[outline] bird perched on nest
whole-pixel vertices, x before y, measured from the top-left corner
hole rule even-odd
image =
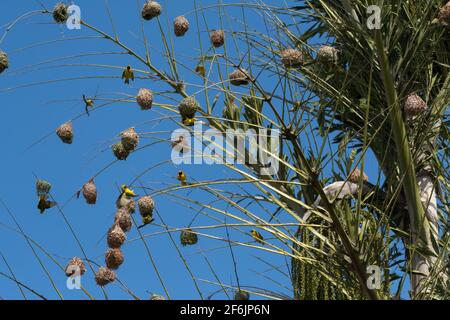
[[[130,83],[130,79],[134,81],[134,73],[130,65],[128,65],[124,70],[122,74],[122,79],[125,79],[125,84],[129,84]]]
[[[187,184],[186,181],[187,178],[185,173],[183,173],[185,172],[180,170],[177,175],[177,179],[180,181],[183,186]]]
[[[196,119],[194,118],[186,118],[182,120],[182,123],[186,126],[194,126]]]
[[[134,193],[134,191],[130,189],[127,185],[123,184],[121,187],[121,192],[116,201],[116,205],[118,209],[119,208],[127,207],[133,203],[133,199],[131,199],[138,196],[138,195]]]
[[[251,231],[251,235],[255,240],[257,242],[264,245],[265,244],[263,236],[257,231],[254,229],[252,230]]]
[[[42,215],[45,211],[46,210],[51,208],[55,206],[57,203],[53,201],[49,201],[47,198],[47,195],[42,195],[39,197],[39,201],[37,207],[40,211],[40,212]]]

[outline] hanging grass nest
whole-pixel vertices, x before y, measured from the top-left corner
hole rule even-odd
[[[368,182],[368,178],[366,174],[361,172],[358,168],[355,168],[350,175],[348,179],[349,182],[355,183],[359,183],[360,179],[362,174],[362,179],[364,182]]]
[[[338,56],[339,50],[331,46],[324,45],[319,48],[319,49],[317,53],[317,60],[322,63],[332,65],[334,65],[338,63]]]
[[[95,280],[98,286],[104,286],[115,281],[116,275],[114,271],[106,267],[100,267],[95,275]]]
[[[150,298],[150,300],[165,300],[167,299],[163,296],[155,294],[152,294]]]
[[[133,198],[126,195],[127,194],[122,194],[116,201],[116,205],[117,209],[121,209],[125,210],[129,213],[134,213],[135,211],[135,202]]]
[[[112,146],[112,150],[117,160],[126,160],[130,153],[131,152],[127,150],[122,143],[123,142],[118,142]]]
[[[50,191],[52,186],[48,181],[42,180],[37,180],[36,183],[36,189],[38,197],[44,196],[48,195]]]
[[[281,52],[281,60],[285,68],[297,68],[302,66],[303,62],[303,55],[301,51],[296,49],[288,48],[290,49],[286,49]]]
[[[53,10],[53,18],[56,23],[61,24],[66,22],[69,16],[68,9],[68,5],[65,4],[65,3],[59,2],[61,3],[56,4]]]
[[[120,265],[124,262],[124,258],[123,254],[119,248],[115,248],[113,249],[108,249],[105,255],[105,260],[106,266],[110,269],[114,270],[119,268]]]
[[[180,239],[183,246],[190,245],[195,245],[198,241],[198,237],[196,233],[191,230],[193,229],[187,228],[181,231]]]
[[[93,179],[92,179],[83,185],[81,192],[82,191],[83,196],[85,199],[87,204],[96,204],[97,196],[97,189]]]
[[[8,57],[6,53],[0,50],[0,73],[4,72],[9,66],[9,62]]]
[[[148,21],[160,15],[162,11],[162,7],[161,6],[158,2],[152,0],[148,0],[144,5],[141,14],[143,19],[147,20]]]
[[[138,206],[140,213],[141,216],[143,217],[148,216],[152,216],[153,215],[154,205],[154,201],[151,196],[143,196],[145,197],[141,197],[138,201]]]
[[[236,290],[234,296],[234,300],[249,300],[250,296],[248,292],[241,290]]]
[[[139,137],[134,128],[133,127],[124,131],[120,134],[121,138],[121,142],[123,146],[126,150],[130,152],[135,150],[138,145],[139,141]]]
[[[73,136],[74,138],[73,130],[73,126],[71,121],[68,121],[57,128],[56,133],[63,143],[70,144],[73,142]]]
[[[127,209],[123,208],[117,210],[115,217],[115,224],[119,225],[120,228],[125,232],[129,232],[131,229],[132,225],[132,221],[131,216]]]
[[[216,48],[218,48],[224,45],[225,39],[225,34],[224,30],[212,30],[210,34],[210,38],[212,45]]]
[[[120,248],[126,240],[126,235],[119,225],[115,224],[108,232],[107,237],[107,242],[109,247],[114,249],[115,248]]]
[[[82,275],[86,272],[86,267],[84,263],[81,258],[77,257],[73,257],[69,262],[65,269],[65,272],[68,278],[69,277],[73,275],[73,274]]]
[[[408,96],[404,104],[404,110],[407,117],[407,118],[411,118],[416,116],[420,114],[427,109],[427,105],[425,101],[419,96],[417,94],[413,93]]]
[[[450,1],[442,7],[438,15],[438,19],[441,24],[447,27],[449,27],[450,25]]]
[[[238,68],[229,75],[229,79],[231,84],[235,86],[247,85],[249,84],[249,80],[248,73],[245,69],[239,68]]]
[[[194,118],[195,114],[199,108],[199,107],[198,103],[194,97],[188,97],[183,99],[180,103],[178,107],[180,113],[183,119],[189,119]]]
[[[148,110],[152,108],[153,100],[153,94],[151,90],[145,88],[141,88],[138,93],[136,100],[138,104],[141,108],[141,110]]]
[[[184,36],[189,29],[190,24],[189,23],[189,22],[185,16],[179,16],[174,19],[174,32],[177,37],[181,37]]]

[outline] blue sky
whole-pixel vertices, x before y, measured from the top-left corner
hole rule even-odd
[[[108,147],[116,140],[118,133],[132,126],[142,135],[141,145],[154,142],[146,132],[157,131],[165,132],[168,140],[170,131],[176,128],[174,121],[154,121],[162,115],[160,107],[143,113],[134,102],[115,103],[74,121],[75,139],[72,145],[62,144],[53,132],[61,124],[83,113],[82,94],[93,96],[98,90],[99,98],[127,95],[133,97],[142,86],[160,92],[168,89],[166,85],[144,78],[137,72],[137,80],[130,86],[124,86],[120,79],[121,68],[129,64],[138,70],[146,67],[109,42],[93,37],[94,33],[84,27],[80,30],[69,30],[63,25],[53,25],[50,15],[38,15],[20,22],[6,36],[0,47],[10,55],[10,69],[0,76],[0,98],[1,104],[0,131],[2,142],[0,197],[7,205],[27,234],[64,266],[72,256],[82,256],[80,249],[68,229],[59,211],[54,208],[41,215],[37,212],[34,174],[53,183],[52,195],[63,207],[63,211],[79,238],[88,257],[101,265],[106,245],[103,237],[112,222],[115,211],[114,202],[118,194],[117,185],[131,181],[146,169],[170,158],[169,142],[159,143],[132,155],[128,161],[114,164],[96,179],[99,195],[97,206],[87,206],[82,199],[76,200],[71,197],[86,181],[114,159]],[[0,250],[18,279],[48,298],[59,298],[23,237],[10,229],[16,227],[4,208],[0,208]],[[144,234],[150,234],[146,241],[171,297],[177,299],[195,299],[199,297],[192,280],[170,239],[159,225],[142,228]],[[225,242],[201,237],[198,246],[180,248],[196,278],[216,282],[209,268],[210,263],[223,284],[236,285],[233,262]],[[262,273],[271,268],[258,260],[264,259],[277,266],[286,265],[286,259],[259,251],[234,248],[241,286],[258,287],[291,295],[289,279],[279,272]],[[126,244],[123,248],[126,260],[117,273],[119,279],[139,297],[145,299],[150,292],[164,294],[141,239]],[[193,10],[195,1],[161,1],[164,11],[161,21],[163,28],[170,31],[173,17],[187,13],[192,28],[185,37],[174,39],[175,53],[193,69],[196,63],[192,57],[198,56],[199,42]],[[142,38],[139,8],[135,1],[109,0],[109,9],[120,39],[140,54],[145,54]],[[156,200],[158,212],[169,227],[182,227],[188,225],[195,214],[172,197],[158,196]],[[112,34],[112,28],[103,0],[80,0],[75,3],[80,6],[83,20]],[[169,162],[151,171],[142,178],[145,185],[156,189],[177,183],[175,176],[178,168]],[[22,14],[40,8],[36,1],[3,0],[3,13],[0,18],[1,34],[5,30],[4,26]],[[35,250],[52,276],[62,295],[67,299],[84,299],[85,295],[80,290],[67,290],[65,275],[40,249]],[[205,11],[209,29],[220,28],[221,19],[227,29],[242,30],[242,26],[235,19],[240,20],[241,8],[229,8],[227,17],[212,8]],[[156,20],[144,23],[153,63],[168,72],[161,53],[162,43]],[[186,170],[190,176],[200,180],[232,177],[230,171],[218,166],[189,166]],[[0,277],[0,297],[4,299],[22,298],[16,285],[4,277]],[[89,269],[83,280],[83,285],[96,299],[104,298],[101,291],[94,283],[92,273]],[[130,299],[130,295],[115,284],[105,288],[110,299]],[[182,191],[177,194],[207,203],[211,199],[203,193]],[[202,282],[198,282],[204,297],[218,290],[218,286]],[[204,23],[200,23],[200,37],[204,48],[210,46]],[[83,52],[89,55],[37,66],[40,62],[77,55]],[[247,24],[253,26],[261,26],[261,20],[255,15],[248,15]],[[377,170],[370,160],[365,168],[369,176],[377,177]],[[213,224],[211,220],[200,215],[193,225]],[[226,237],[223,229],[212,229],[207,232],[216,237]],[[186,72],[186,82],[199,81],[191,73]],[[84,80],[58,81],[53,80],[88,76]],[[0,270],[9,274],[6,265],[0,260]],[[130,240],[139,236],[134,228],[129,235]],[[238,233],[238,240],[250,241],[249,237]],[[52,8],[55,1],[42,1],[46,7]],[[218,1],[202,0],[205,7]],[[175,103],[160,96],[160,102]],[[173,236],[178,245],[179,234],[174,232]],[[48,79],[51,83],[32,86]],[[47,137],[31,148],[27,147],[43,138]],[[187,87],[190,93],[199,90]],[[33,294],[27,293],[27,298],[34,298]],[[222,293],[215,298],[226,298]],[[156,225],[162,223],[157,217]]]

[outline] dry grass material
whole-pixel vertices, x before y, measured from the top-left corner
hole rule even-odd
[[[126,240],[126,235],[125,233],[118,224],[116,224],[108,231],[107,238],[107,243],[110,249],[111,248],[120,248]]]
[[[117,159],[118,160],[126,160],[130,153],[130,151],[126,149],[122,143],[123,142],[118,142],[112,146],[112,149],[113,153]]]
[[[224,45],[225,41],[225,34],[224,30],[212,30],[210,34],[210,39],[212,44],[215,48],[219,48]]]
[[[248,292],[240,290],[236,290],[234,296],[234,300],[249,300],[250,296]]]
[[[447,27],[449,27],[450,25],[450,2],[449,2],[443,6],[440,10],[439,14],[438,15],[438,19],[441,24]]]
[[[116,275],[114,271],[106,267],[100,267],[95,275],[95,280],[98,286],[105,286],[110,283],[114,282],[116,278]]]
[[[120,134],[121,138],[121,142],[126,151],[130,152],[135,150],[138,145],[139,141],[139,137],[134,128],[133,127],[124,131]]]
[[[338,55],[339,51],[335,48],[331,46],[324,45],[319,48],[317,55],[317,60],[322,63],[325,64],[330,65],[334,65],[338,63]]]
[[[199,108],[199,107],[198,103],[194,97],[188,97],[183,99],[180,103],[178,107],[180,114],[181,115],[183,119],[189,119],[194,118],[195,114]]]
[[[111,249],[112,248],[108,249],[105,255],[105,260],[106,266],[110,269],[114,270],[119,268],[119,267],[124,261],[124,256],[120,249],[118,248]]]
[[[179,16],[174,19],[174,32],[177,37],[181,37],[184,36],[189,29],[190,24],[186,17],[182,16]]]
[[[141,108],[141,110],[148,110],[152,108],[153,100],[153,94],[151,90],[145,88],[141,88],[138,93],[136,100],[138,104]]]
[[[152,294],[150,298],[150,300],[168,300],[163,296],[155,294]]]
[[[3,73],[9,66],[9,64],[8,55],[4,52],[0,50],[0,73]]]
[[[154,205],[154,201],[151,196],[144,196],[138,200],[138,206],[140,213],[140,214],[142,217],[151,216],[153,215]]]
[[[427,109],[427,105],[425,101],[419,96],[417,94],[413,93],[408,96],[404,104],[404,111],[408,119],[416,116],[420,114]]]
[[[286,49],[281,52],[281,60],[285,68],[297,68],[302,66],[303,62],[303,56],[302,52],[296,49],[295,49],[289,48],[291,49]]]
[[[358,168],[355,168],[350,175],[348,179],[348,181],[352,182],[353,183],[359,183],[360,179],[362,174],[362,179],[364,182],[368,182],[368,178],[366,174],[361,172]]]
[[[143,19],[148,21],[159,16],[160,15],[162,11],[162,7],[159,3],[155,1],[149,0],[144,5],[141,14]]]
[[[87,204],[92,204],[90,205],[96,204],[97,198],[97,189],[93,179],[92,179],[83,185],[82,190],[83,197],[85,198]]]
[[[52,186],[48,181],[42,180],[37,180],[36,183],[36,190],[38,197],[48,195],[52,187]]]
[[[68,5],[65,5],[67,4],[61,2],[61,3],[56,4],[53,10],[53,18],[56,23],[61,24],[65,23],[67,20],[69,16],[68,9]]]
[[[71,121],[70,121],[63,124],[59,127],[57,128],[56,132],[58,136],[61,140],[64,143],[68,144],[72,144],[74,136],[73,130],[73,126]]]
[[[198,237],[196,233],[191,230],[193,229],[187,228],[181,231],[180,239],[183,246],[190,245],[195,245],[198,241]]]
[[[73,257],[69,262],[65,269],[65,274],[66,272],[67,277],[69,277],[75,274],[82,275],[86,272],[86,267],[84,263],[81,258],[77,257]]]
[[[132,220],[129,211],[125,208],[120,208],[122,209],[118,209],[115,216],[115,223],[116,225],[117,223],[124,232],[128,232],[131,230],[132,224]]]
[[[229,77],[230,83],[235,86],[248,85],[249,83],[248,73],[245,69],[239,68],[232,72]]]

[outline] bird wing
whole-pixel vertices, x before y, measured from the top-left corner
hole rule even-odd
[[[134,82],[135,77],[134,76],[134,72],[132,71],[131,70],[130,77]]]
[[[122,74],[122,79],[126,78],[126,70],[124,70]]]

